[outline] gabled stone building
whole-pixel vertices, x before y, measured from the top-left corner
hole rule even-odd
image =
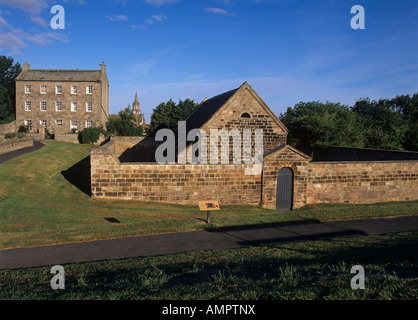
[[[106,66],[102,62],[100,70],[56,69],[30,69],[30,65],[26,62],[23,66],[23,70],[16,79],[16,123],[18,127],[22,125],[28,126],[31,132],[37,132],[42,125],[51,134],[69,133],[72,129],[78,131],[90,127],[105,126],[109,113],[109,84],[106,73]]]
[[[352,161],[314,162],[311,157],[287,144],[287,129],[246,81],[242,86],[209,99],[205,99],[186,120],[185,136],[177,132],[177,144],[185,143],[186,149],[176,151],[188,153],[195,144],[185,140],[188,134],[197,129],[207,132],[213,129],[231,131],[236,128],[240,132],[246,129],[263,130],[262,140],[263,148],[261,170],[250,171],[260,164],[249,164],[243,161],[224,163],[218,161],[194,164],[189,162],[179,163],[178,157],[175,162],[160,164],[155,161],[155,152],[163,145],[149,138],[112,137],[108,143],[91,151],[91,193],[93,197],[121,199],[131,199],[197,205],[199,201],[217,200],[220,205],[250,204],[283,211],[301,207],[307,204],[327,202],[342,203],[370,203],[382,201],[411,200],[418,200],[418,161]],[[218,143],[218,155],[223,143]],[[213,156],[208,146],[209,157]],[[233,142],[233,136],[228,143]]]

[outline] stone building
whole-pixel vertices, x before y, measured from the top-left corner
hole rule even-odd
[[[109,113],[109,85],[106,73],[106,66],[102,62],[100,70],[56,69],[30,69],[30,65],[26,62],[23,66],[23,70],[16,79],[16,126],[26,125],[31,132],[37,132],[40,127],[45,127],[47,132],[51,134],[61,134],[76,130],[83,130],[84,128],[102,126],[104,129]]]
[[[112,137],[108,143],[91,151],[91,197],[121,199],[128,199],[197,205],[199,201],[217,200],[220,205],[261,205],[266,208],[284,211],[302,207],[307,204],[324,203],[370,203],[384,201],[418,200],[418,156],[410,160],[393,159],[389,160],[331,161],[313,161],[312,157],[287,144],[288,130],[246,81],[242,86],[209,99],[205,99],[186,120],[185,137],[195,128],[207,132],[212,129],[232,131],[236,129],[241,132],[246,129],[263,130],[262,141],[263,149],[261,170],[252,170],[261,164],[245,162],[245,154],[241,153],[241,161],[230,161],[226,163],[211,161],[195,163],[176,161],[162,164],[155,161],[156,151],[168,141],[160,142],[148,137]],[[179,155],[184,151],[187,155],[196,143],[187,144],[179,129],[176,135],[176,144],[186,143],[185,150],[177,148]],[[212,151],[217,150],[208,147],[209,159],[213,159]],[[225,143],[218,143],[218,156]],[[228,142],[233,144],[233,135]]]

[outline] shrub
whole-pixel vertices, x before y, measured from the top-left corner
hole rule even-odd
[[[19,133],[23,132],[24,133],[29,132],[29,126],[27,125],[28,126],[21,125],[20,127],[19,125],[18,132]]]
[[[19,137],[17,138],[22,138],[26,137],[26,132],[18,132],[17,136]]]
[[[100,134],[104,134],[106,137],[106,134],[101,127],[97,127],[93,128],[87,128],[82,131],[79,132],[78,137],[80,143],[85,144],[92,144],[98,141]]]
[[[15,138],[17,134],[15,133],[6,133],[5,136],[6,139],[10,139]]]

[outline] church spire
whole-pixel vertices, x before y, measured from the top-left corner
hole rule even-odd
[[[136,92],[135,97],[133,104],[133,109],[134,113],[140,113],[140,103],[139,103],[137,94]]]
[[[137,94],[137,93],[136,91],[135,97],[134,104],[139,104]]]

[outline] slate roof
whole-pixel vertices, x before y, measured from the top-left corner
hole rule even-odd
[[[239,88],[220,94],[209,99],[203,101],[186,119],[186,131],[188,132],[193,129],[197,129],[202,127],[206,123],[234,94]]]
[[[60,69],[32,69],[21,73],[16,80],[21,81],[69,81],[73,82],[77,81],[82,82],[95,82],[101,80],[102,70],[94,70]]]

